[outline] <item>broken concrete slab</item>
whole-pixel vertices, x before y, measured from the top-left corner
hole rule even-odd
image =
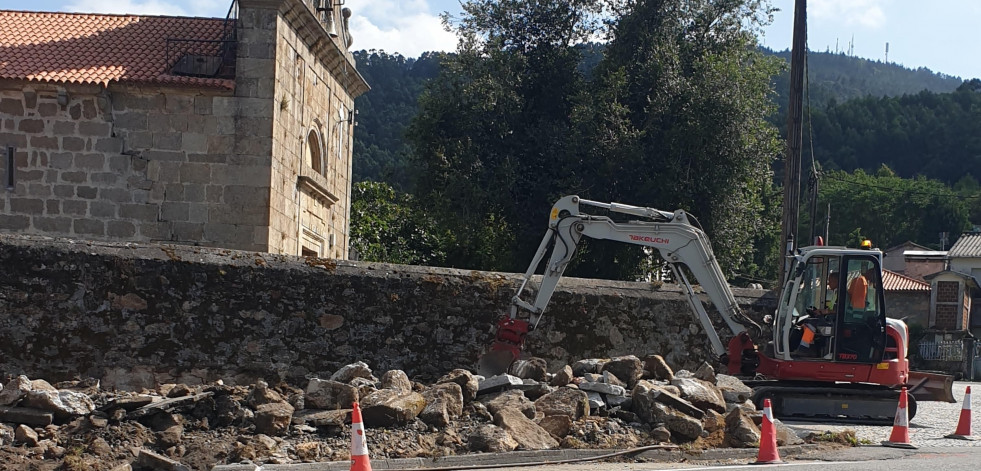
[[[522,379],[509,374],[503,374],[491,377],[479,382],[477,392],[478,395],[490,393],[499,391],[523,384]]]
[[[291,422],[295,425],[301,425],[305,424],[315,426],[341,426],[351,423],[351,419],[352,409],[324,410],[316,410],[304,409],[306,410],[295,411],[292,417]]]
[[[143,406],[132,411],[127,414],[127,418],[134,419],[162,411],[170,411],[176,408],[192,404],[205,398],[212,396],[214,394],[211,390],[198,394],[175,398],[170,398],[159,401]]]
[[[626,395],[626,391],[623,387],[600,382],[583,382],[578,384],[579,388],[584,391],[590,392],[590,391],[609,395],[624,396]]]
[[[0,407],[0,422],[41,426],[46,426],[52,424],[54,416],[51,412],[44,411],[36,409],[21,407]]]

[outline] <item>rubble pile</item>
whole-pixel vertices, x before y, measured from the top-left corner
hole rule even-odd
[[[269,385],[261,381],[250,386],[166,384],[152,391],[116,392],[101,390],[96,379],[53,384],[21,375],[3,383],[0,389],[0,464],[0,469],[103,469],[107,470],[174,469],[178,462],[193,469],[208,470],[214,465],[250,461],[258,464],[349,460],[351,408],[354,401],[361,406],[371,458],[437,457],[457,454],[564,448],[625,448],[664,443],[689,444],[692,449],[757,446],[762,416],[750,400],[751,390],[734,377],[715,373],[708,363],[695,371],[673,371],[658,354],[642,358],[632,355],[608,359],[585,359],[548,374],[542,358],[515,361],[508,374],[484,378],[460,368],[427,385],[411,381],[402,370],[386,371],[379,377],[363,362],[346,365],[327,379],[313,378],[301,389],[287,384]],[[778,423],[778,444],[801,443],[794,433]]]

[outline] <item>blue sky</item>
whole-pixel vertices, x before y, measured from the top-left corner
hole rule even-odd
[[[964,78],[981,78],[981,0],[936,0],[929,2],[910,0],[808,0],[809,46],[813,51],[847,50],[851,41],[854,45],[854,55],[884,61],[887,42],[889,46],[888,61],[912,68],[925,67],[934,71]],[[378,49],[414,57],[427,50],[454,50],[456,39],[442,29],[438,16],[441,11],[459,12],[459,3],[455,0],[347,0],[345,5],[353,10],[351,25],[355,48]],[[0,9],[182,15],[224,17],[231,0],[36,0],[29,2],[21,0],[0,0]],[[793,0],[771,0],[781,11],[776,14],[774,24],[767,29],[760,43],[776,50],[788,49],[792,35]]]

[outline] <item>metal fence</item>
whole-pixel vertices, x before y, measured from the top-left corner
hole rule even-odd
[[[921,341],[919,344],[919,355],[921,359],[929,361],[945,361],[954,362],[963,361],[965,357],[965,342],[958,340],[953,341],[939,341],[931,342]],[[972,357],[974,352],[970,352]]]

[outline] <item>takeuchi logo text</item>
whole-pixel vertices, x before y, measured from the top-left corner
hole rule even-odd
[[[659,244],[668,244],[670,239],[666,238],[657,237],[634,235],[629,235],[630,239],[634,241],[639,241],[652,243]]]

